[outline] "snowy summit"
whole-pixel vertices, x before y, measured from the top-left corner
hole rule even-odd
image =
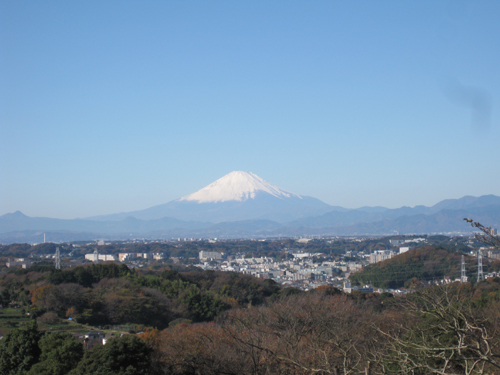
[[[194,193],[179,199],[182,201],[195,201],[199,203],[210,203],[230,201],[243,201],[255,198],[256,194],[261,192],[266,193],[278,198],[303,198],[298,195],[288,192],[270,183],[253,173],[242,171],[233,171],[209,185]]]

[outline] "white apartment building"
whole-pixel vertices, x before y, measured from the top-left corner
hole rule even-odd
[[[33,262],[30,260],[26,260],[23,258],[19,258],[12,261],[9,258],[8,262],[5,263],[6,267],[10,268],[12,267],[21,266],[21,268],[25,269],[31,267],[31,266]]]
[[[93,254],[86,254],[85,257],[86,260],[89,260],[94,262],[99,261],[116,261],[116,256],[109,254],[97,254],[91,253]]]
[[[121,253],[118,255],[118,259],[120,262],[124,262],[124,261],[136,258],[136,254],[134,253]]]
[[[399,254],[405,253],[406,252],[410,250],[410,247],[400,247],[399,250]]]
[[[370,264],[376,263],[392,258],[395,254],[392,250],[377,250],[370,254]]]

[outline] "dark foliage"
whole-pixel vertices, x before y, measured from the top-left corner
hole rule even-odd
[[[76,283],[89,288],[92,284],[96,283],[105,278],[116,278],[125,276],[132,272],[125,264],[119,265],[112,263],[110,264],[93,264],[89,266],[81,267],[76,267],[72,269],[63,271],[59,270],[53,270],[49,277],[49,281],[53,284],[70,283]]]
[[[134,336],[129,335],[123,337],[110,339],[104,346],[96,346],[92,351],[85,353],[84,357],[75,369],[68,374],[70,375],[85,375],[89,374],[98,375],[145,375],[150,374],[150,351],[144,341]]]

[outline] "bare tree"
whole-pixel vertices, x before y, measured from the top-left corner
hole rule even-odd
[[[386,356],[387,372],[401,374],[466,374],[464,375],[498,373],[500,369],[500,358],[499,353],[500,341],[498,320],[499,315],[497,302],[496,309],[479,310],[470,303],[470,294],[457,290],[452,291],[451,287],[435,287],[422,290],[406,300],[405,305],[406,311],[410,312],[416,321],[415,325],[402,325],[399,331],[391,334],[384,333],[392,343],[392,351]]]
[[[225,333],[220,327],[212,323],[202,323],[190,325],[182,323],[172,328],[162,331],[155,343],[157,355],[156,362],[159,373],[171,374],[216,375],[236,375],[248,373],[245,356],[240,353],[232,338]]]
[[[235,340],[242,346],[254,363],[254,374],[352,374],[364,372],[369,356],[370,345],[375,342],[372,337],[376,332],[372,328],[369,311],[361,311],[355,302],[345,296],[328,296],[316,294],[298,296],[277,302],[268,307],[263,307],[249,311],[242,310],[228,313],[226,319],[230,323],[226,328]]]
[[[490,245],[496,248],[496,249],[500,249],[500,237],[494,234],[494,230],[490,227],[486,227],[480,223],[476,222],[469,218],[464,218],[465,221],[471,224],[472,227],[479,229],[481,233],[474,233],[475,238],[479,241]]]

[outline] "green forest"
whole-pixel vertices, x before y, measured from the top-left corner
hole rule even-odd
[[[81,323],[101,326],[131,323],[138,323],[163,329],[173,321],[181,319],[199,322],[212,320],[221,312],[235,306],[260,305],[268,299],[277,298],[284,293],[289,293],[272,280],[266,279],[258,279],[248,275],[216,271],[186,270],[181,272],[168,268],[157,270],[139,270],[130,269],[124,264],[119,265],[113,263],[82,266],[60,271],[47,266],[35,266],[29,269],[9,273],[1,281],[0,304],[6,306],[12,302],[24,306],[27,313],[36,318],[51,313],[61,318],[71,318]]]

